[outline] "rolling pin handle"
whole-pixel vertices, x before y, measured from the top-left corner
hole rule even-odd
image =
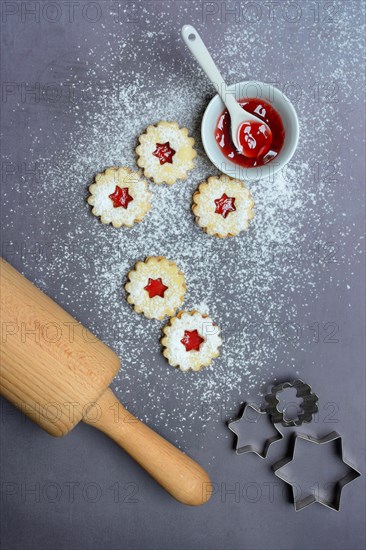
[[[201,505],[208,501],[212,494],[212,483],[206,471],[193,460],[136,418],[122,406],[115,396],[111,389],[107,389],[98,400],[95,406],[97,410],[95,414],[89,409],[84,417],[83,421],[101,431],[110,437],[120,446],[150,474],[169,494],[182,503],[193,506]]]

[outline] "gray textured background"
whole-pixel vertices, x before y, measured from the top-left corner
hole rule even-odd
[[[113,34],[124,39],[135,54],[115,61],[124,82],[134,81],[133,68],[147,69],[150,84],[161,90],[167,77],[162,67],[169,67],[171,84],[188,54],[178,36],[183,23],[195,24],[217,59],[228,55],[227,70],[233,83],[243,79],[240,62],[247,58],[250,78],[294,84],[302,91],[302,100],[297,104],[304,142],[297,154],[319,159],[320,167],[335,162],[331,215],[326,219],[327,209],[319,203],[319,218],[326,228],[324,238],[336,246],[336,261],[317,271],[317,299],[309,297],[310,319],[335,323],[338,328],[336,343],[320,342],[316,347],[305,341],[302,349],[290,348],[291,362],[321,397],[321,410],[314,430],[321,436],[335,428],[343,435],[347,457],[364,473],[365,423],[363,271],[359,253],[362,233],[364,169],[364,115],[361,47],[363,41],[364,5],[362,1],[330,2],[299,1],[257,2],[185,2],[96,2],[101,17],[93,24],[94,12],[82,11],[91,2],[77,2],[71,22],[64,1],[56,14],[50,2],[2,2],[2,134],[6,136],[2,146],[3,229],[2,236],[3,256],[89,327],[102,324],[101,337],[120,352],[116,341],[111,336],[114,324],[110,315],[101,321],[92,288],[80,301],[78,283],[96,275],[77,258],[63,266],[63,280],[68,290],[64,292],[50,257],[22,254],[22,242],[27,252],[34,243],[56,238],[65,241],[79,209],[44,193],[45,177],[28,173],[34,162],[65,154],[75,122],[63,100],[39,103],[21,95],[22,84],[53,83],[60,85],[86,79],[85,62],[93,63],[95,81],[105,78],[103,57]],[[184,430],[164,421],[164,412],[175,406],[173,392],[166,397],[161,418],[149,417],[148,390],[130,375],[128,381],[128,402],[141,404],[138,414],[208,468],[216,491],[208,505],[194,510],[172,501],[136,464],[109,440],[83,424],[63,439],[52,439],[2,399],[1,404],[1,476],[2,480],[1,543],[3,549],[205,549],[363,549],[365,542],[365,504],[364,477],[345,489],[339,515],[316,504],[296,515],[282,485],[270,472],[270,464],[283,455],[287,443],[278,443],[266,463],[251,455],[236,457],[224,421],[235,415],[247,393],[243,387],[242,399],[234,398],[226,388],[227,409],[209,416],[202,432],[193,422]],[[228,54],[231,31],[235,37],[249,27],[252,34],[251,46],[244,40],[233,56]],[[165,38],[158,65],[149,72],[157,39],[144,34],[154,30]],[[277,380],[293,376],[295,369],[286,367],[284,359],[275,370]],[[93,98],[79,110],[79,123],[94,107]],[[251,388],[253,400],[263,393],[263,387]],[[35,17],[24,12],[24,5],[40,11]],[[100,167],[91,165],[84,186]],[[150,340],[140,346],[148,359]],[[86,225],[97,222],[85,211]],[[120,22],[115,21],[116,4],[120,5]],[[323,116],[328,122],[323,126],[316,121]],[[88,241],[87,229],[78,236]],[[199,140],[197,115],[195,137]],[[305,297],[291,296],[296,303]],[[221,35],[227,45],[222,51]],[[153,357],[164,365],[158,353]],[[41,11],[48,3],[50,12]]]

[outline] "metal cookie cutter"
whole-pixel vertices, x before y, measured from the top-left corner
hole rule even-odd
[[[265,398],[267,404],[265,409],[271,416],[273,423],[281,423],[284,427],[299,426],[304,422],[310,422],[312,419],[312,415],[318,411],[317,400],[318,402],[318,396],[312,392],[310,386],[299,379],[287,382],[273,386],[270,394],[266,395]],[[302,399],[302,402],[300,406],[303,412],[299,413],[297,419],[286,420],[284,411],[281,411],[277,408],[280,401],[277,398],[277,394],[288,388],[295,388],[297,397]]]
[[[284,437],[279,430],[272,423],[267,413],[254,404],[246,404],[241,417],[237,420],[229,423],[228,427],[237,437],[236,454],[241,454],[249,452],[252,452],[262,458],[266,458],[270,445],[276,441],[280,440]],[[264,440],[260,445],[252,443],[244,444],[242,442],[241,430],[239,430],[239,425],[246,422],[252,424],[263,420],[266,422],[268,431],[272,434]],[[249,410],[255,411],[255,416],[250,416]]]
[[[293,501],[295,507],[295,511],[299,511],[312,504],[317,502],[335,511],[340,511],[340,502],[342,490],[346,485],[361,475],[349,462],[344,459],[343,452],[342,437],[334,431],[324,437],[319,439],[306,435],[295,435],[294,440],[293,447],[290,455],[274,465],[273,468],[275,475],[287,483],[292,486]],[[329,461],[325,460],[323,466],[320,464],[318,453],[313,452],[316,465],[312,470],[311,463],[303,454],[296,452],[298,440],[305,440],[317,445],[323,445],[330,444],[335,442],[335,449],[338,456],[338,471],[337,475],[331,483],[326,479],[329,478]],[[293,466],[294,471],[306,470],[307,475],[323,477],[323,484],[319,478],[315,482],[314,479],[308,480],[303,487],[293,479],[291,475],[291,464],[296,458],[297,464]],[[348,471],[344,476],[344,468],[339,472],[340,466],[346,466]],[[302,460],[303,464],[298,465],[299,459]]]

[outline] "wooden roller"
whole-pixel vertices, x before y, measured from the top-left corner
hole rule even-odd
[[[109,386],[119,369],[119,360],[115,353],[100,341],[59,306],[20,274],[5,261],[1,259],[1,315],[2,329],[0,393],[50,434],[54,436],[64,436],[81,420],[98,429],[110,437],[132,457],[163,487],[177,500],[187,505],[200,505],[207,501],[211,494],[211,484],[209,476],[201,466],[134,417],[118,401]]]

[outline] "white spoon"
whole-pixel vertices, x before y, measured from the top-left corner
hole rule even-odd
[[[258,148],[257,140],[262,136],[269,150],[272,140],[272,133],[268,125],[261,119],[243,109],[236,100],[233,94],[227,91],[227,87],[225,82],[200,36],[196,29],[190,25],[185,25],[182,29],[182,36],[186,44],[210,80],[226,106],[229,112],[231,121],[231,134],[232,140],[237,150],[247,157],[254,157],[258,156]]]

